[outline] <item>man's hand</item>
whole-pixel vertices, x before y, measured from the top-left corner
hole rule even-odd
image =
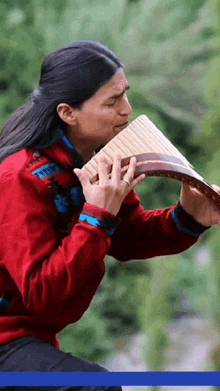
[[[128,170],[123,179],[121,180],[121,155],[115,155],[114,158],[111,176],[110,178],[107,171],[107,166],[104,158],[100,156],[98,166],[99,181],[91,185],[87,172],[83,169],[74,169],[74,172],[78,178],[81,183],[86,202],[104,209],[109,212],[116,216],[120,208],[123,201],[127,195],[135,186],[143,181],[145,177],[145,174],[142,174],[135,178],[134,177],[135,170],[136,166],[136,158],[134,157],[131,158]]]
[[[220,212],[214,204],[203,194],[199,190],[188,185],[182,182],[182,187],[180,199],[180,203],[184,210],[194,218],[198,222],[204,226],[208,227],[214,225],[220,225]],[[220,194],[220,188],[216,185],[212,185],[215,190]]]

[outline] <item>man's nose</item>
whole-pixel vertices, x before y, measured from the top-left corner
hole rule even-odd
[[[124,96],[121,102],[119,114],[123,116],[130,116],[132,112],[132,108],[127,97],[128,96]]]

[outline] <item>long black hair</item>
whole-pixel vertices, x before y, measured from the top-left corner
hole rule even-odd
[[[44,61],[41,68],[41,73],[39,85],[34,91],[27,102],[12,115],[2,130],[0,142],[0,162],[9,155],[23,148],[33,148],[37,149],[46,148],[58,141],[59,137],[58,127],[60,127],[66,132],[66,126],[57,113],[56,108],[59,103],[66,103],[75,107],[80,107],[84,101],[90,98],[97,90],[102,85],[106,82],[114,75],[118,68],[123,66],[117,56],[107,47],[98,42],[88,41],[76,41],[68,44],[50,54]]]

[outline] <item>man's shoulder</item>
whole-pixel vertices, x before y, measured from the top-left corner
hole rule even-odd
[[[14,153],[14,154],[10,155],[1,162],[0,167],[0,177],[3,181],[3,179],[9,177],[15,177],[19,176],[23,174],[29,176],[29,175],[40,178],[42,173],[42,176],[46,169],[46,171],[58,170],[55,163],[48,157],[43,155],[39,152],[33,149],[25,148]]]
[[[3,160],[0,165],[0,177],[5,176],[3,175],[15,174],[20,171],[25,169],[26,168],[33,155],[33,150],[27,149],[22,149],[10,155]]]

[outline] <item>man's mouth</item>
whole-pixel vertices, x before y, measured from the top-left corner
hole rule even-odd
[[[126,121],[126,122],[120,125],[118,125],[116,126],[117,130],[122,130],[128,126],[129,122],[130,121]]]

